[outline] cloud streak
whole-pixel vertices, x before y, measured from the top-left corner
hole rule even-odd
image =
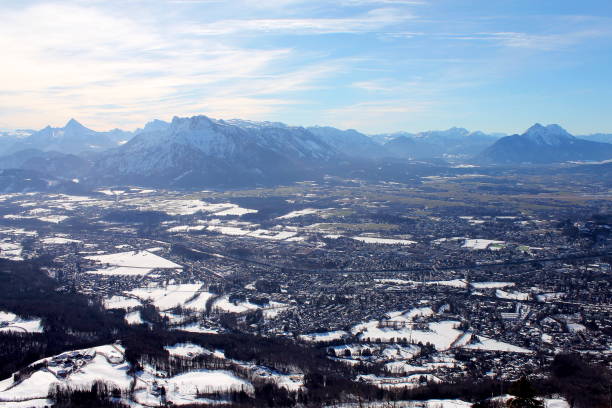
[[[415,17],[405,11],[387,8],[373,9],[366,14],[354,17],[336,18],[304,18],[246,19],[232,19],[203,24],[195,24],[186,28],[185,32],[205,36],[217,36],[241,33],[257,32],[278,33],[321,34],[354,33],[376,31],[388,26],[405,22]]]
[[[333,63],[308,64],[292,70],[274,69],[293,57],[294,52],[287,48],[246,48],[200,38],[187,37],[181,30],[166,27],[166,32],[128,17],[121,17],[93,8],[42,4],[9,13],[0,29],[0,47],[6,60],[12,63],[0,65],[0,74],[3,78],[3,91],[0,95],[0,119],[30,126],[41,126],[60,117],[78,116],[93,126],[108,126],[108,113],[120,118],[118,125],[135,127],[151,117],[200,112],[221,112],[238,116],[256,117],[290,101],[269,96],[276,93],[293,92],[310,88],[322,77],[333,74],[335,67]],[[102,114],[95,106],[108,106]],[[17,111],[14,106],[24,107]]]

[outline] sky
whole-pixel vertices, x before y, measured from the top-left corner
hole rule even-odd
[[[151,120],[202,114],[215,118],[278,121],[300,126],[327,125],[373,133],[443,129],[457,126],[490,132],[519,133],[535,123],[557,123],[575,134],[612,132],[612,0],[339,0],[0,0],[0,128],[41,128],[47,125],[62,126],[72,117],[96,131],[120,127],[131,131]]]

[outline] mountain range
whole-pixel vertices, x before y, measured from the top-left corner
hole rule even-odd
[[[200,115],[187,118],[176,117],[170,122],[154,120],[132,133],[119,130],[98,133],[72,119],[62,128],[47,127],[39,131],[20,134],[12,137],[0,137],[0,168],[33,171],[52,177],[67,179],[78,178],[94,185],[124,183],[186,188],[197,187],[224,187],[279,183],[337,173],[350,169],[359,173],[359,169],[376,168],[376,163],[403,162],[407,160],[442,159],[488,165],[509,165],[527,163],[547,163],[612,159],[612,144],[581,139],[571,135],[558,125],[534,125],[521,135],[507,136],[468,131],[462,128],[416,133],[399,133],[368,136],[355,130],[342,130],[331,127],[297,127],[275,122],[258,122],[235,119],[219,120]]]
[[[373,139],[383,143],[387,150],[396,157],[400,157],[418,159],[437,158],[466,158],[476,155],[499,139],[504,134],[486,134],[479,131],[471,132],[466,129],[454,127],[447,130],[422,132],[414,134],[403,132],[391,134],[381,134],[372,136]]]
[[[128,140],[134,135],[130,132],[127,132],[119,129],[115,129],[107,132],[98,132],[87,128],[74,119],[70,119],[64,127],[60,128],[56,128],[48,126],[41,130],[30,133],[26,133],[24,137],[9,137],[1,139],[4,143],[0,143],[0,152],[4,154],[8,154],[17,152],[28,149],[34,149],[42,151],[52,151],[75,154],[81,154],[91,152],[98,152],[108,149]]]

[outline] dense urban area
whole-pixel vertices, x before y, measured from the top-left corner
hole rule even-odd
[[[609,402],[609,389],[605,390],[612,349],[612,310],[609,194],[605,183],[588,183],[559,175],[543,184],[539,177],[508,170],[496,173],[473,166],[458,166],[441,175],[421,175],[393,183],[332,177],[269,188],[182,192],[126,186],[99,189],[85,194],[20,193],[0,195],[0,255],[5,273],[11,265],[28,264],[28,274],[41,273],[50,288],[32,290],[24,279],[21,295],[27,291],[35,299],[31,305],[10,295],[0,302],[0,328],[5,344],[25,345],[17,359],[11,346],[3,350],[0,407],[20,400],[41,406],[67,397],[69,388],[98,383],[95,394],[107,389],[112,405],[129,401],[136,406],[206,403],[283,405],[302,404],[359,404],[366,400],[412,400],[440,394],[459,407],[488,398],[489,405],[502,401],[519,379],[551,389],[545,400],[553,408],[569,400],[578,407],[586,396],[569,396],[548,383],[552,366],[573,365],[572,375],[592,373],[602,381],[590,397]],[[78,322],[59,322],[41,307],[47,297],[57,305],[64,301],[96,311],[91,314],[69,311]],[[325,377],[308,369],[312,362],[352,385],[335,395]],[[55,340],[40,340],[60,328],[65,332]],[[325,396],[312,393],[313,385],[330,388]],[[19,275],[4,279],[19,288]],[[130,350],[132,336],[139,336],[140,342]]]

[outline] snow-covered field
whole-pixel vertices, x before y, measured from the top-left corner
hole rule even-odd
[[[397,388],[415,388],[425,384],[426,383],[432,383],[441,382],[441,380],[435,376],[430,374],[414,374],[401,377],[381,377],[372,374],[368,375],[359,375],[358,380],[370,383],[380,388],[390,389]]]
[[[501,299],[513,300],[526,301],[531,299],[531,295],[529,293],[519,292],[507,292],[500,289],[497,289],[495,293],[496,293],[496,297],[497,297]]]
[[[565,293],[559,292],[555,292],[553,293],[545,293],[537,295],[536,298],[539,302],[547,302],[559,300],[564,298],[565,297]]]
[[[315,333],[300,335],[299,338],[304,341],[309,342],[324,342],[341,339],[342,338],[348,336],[347,332],[343,330],[338,330],[334,331],[324,332],[319,333]]]
[[[108,345],[66,353],[41,360],[33,364],[43,363],[47,365],[20,382],[14,382],[12,377],[0,382],[0,407],[35,407],[52,404],[46,398],[50,388],[58,385],[75,389],[88,389],[97,381],[103,381],[123,391],[128,391],[134,384],[134,406],[156,406],[160,404],[159,393],[153,393],[154,388],[163,386],[167,392],[166,399],[176,405],[183,405],[209,401],[198,397],[199,393],[234,390],[243,390],[250,394],[254,391],[251,383],[226,370],[207,370],[203,369],[187,372],[170,377],[163,376],[145,364],[142,371],[135,372],[135,380],[128,372],[132,366],[124,359],[124,349],[118,345]],[[168,348],[173,355],[188,358],[191,352],[198,352],[196,345],[180,344]],[[64,368],[64,361],[71,361],[70,367]]]
[[[412,245],[417,243],[411,240],[401,239],[383,238],[363,236],[356,236],[351,239],[370,244],[398,245]]]
[[[128,324],[132,325],[136,325],[143,324],[146,322],[142,319],[142,317],[139,310],[131,312],[130,312],[125,315],[125,320]]]
[[[478,335],[470,344],[465,345],[461,346],[466,349],[478,350],[487,351],[498,351],[520,353],[532,353],[532,351],[528,349],[516,346],[503,342],[488,338],[488,337]]]
[[[115,295],[109,298],[105,298],[103,301],[104,307],[107,309],[129,309],[140,306],[142,303],[138,300],[133,298],[122,296]]]
[[[41,240],[41,243],[48,245],[61,245],[75,243],[80,243],[83,241],[57,236],[53,237],[51,237],[45,238]]]
[[[3,258],[16,261],[23,260],[22,255],[23,248],[22,248],[21,244],[12,242],[0,242],[0,258]]]
[[[452,280],[430,281],[424,282],[427,284],[446,286],[458,288],[467,288],[467,281],[463,279],[454,279]]]
[[[122,359],[124,350],[117,346],[99,346],[89,350],[79,350],[78,352],[81,356],[88,354],[94,357],[90,360],[74,358],[77,363],[72,369],[67,370],[56,364],[45,369],[41,369],[33,373],[29,378],[17,383],[13,381],[12,377],[0,382],[0,400],[7,401],[19,401],[46,398],[50,387],[57,384],[65,385],[81,389],[90,387],[95,381],[104,381],[112,384],[119,389],[128,390],[132,379],[127,373],[130,365]],[[54,358],[46,358],[33,364],[46,362],[51,365]],[[67,376],[62,379],[59,374]]]
[[[42,324],[42,320],[38,318],[34,318],[28,319],[22,318],[13,313],[9,312],[0,311],[0,332],[5,332],[9,331],[14,332],[42,333],[44,330]]]
[[[508,287],[512,286],[516,286],[514,282],[473,282],[471,284],[474,289],[495,289]]]
[[[179,343],[172,346],[166,346],[165,348],[171,356],[176,356],[190,358],[196,357],[202,355],[208,354],[208,351],[204,348],[198,345],[190,343]]]
[[[123,200],[121,204],[134,205],[140,210],[159,211],[164,212],[170,216],[191,215],[201,212],[218,216],[239,216],[250,213],[256,213],[256,210],[242,208],[236,204],[228,203],[208,203],[200,200],[192,199],[169,199],[150,201],[152,200],[136,199]]]
[[[160,287],[137,288],[130,291],[129,294],[143,300],[150,300],[159,310],[167,310],[179,306],[184,305],[187,301],[196,296],[202,286],[201,282],[193,284],[176,284]]]
[[[145,275],[149,273],[154,269],[182,269],[182,266],[170,261],[148,251],[130,251],[118,253],[103,255],[86,256],[85,259],[91,260],[105,266],[105,267],[89,272],[94,274],[113,275]]]
[[[468,408],[473,407],[471,403],[459,400],[441,399],[431,399],[433,400],[417,401],[397,401],[392,403],[386,402],[366,402],[352,403],[336,404],[332,406],[327,406],[324,408],[387,408],[391,407],[406,408]]]
[[[501,248],[505,243],[504,241],[500,241],[483,239],[466,239],[463,244],[462,247],[475,250],[487,250],[485,249],[493,250],[497,250]]]
[[[321,210],[316,209],[312,208],[306,208],[306,209],[294,211],[288,213],[282,216],[276,218],[279,219],[290,219],[308,215],[318,214]]]
[[[403,312],[395,312],[387,313],[387,321],[374,320],[354,326],[350,331],[361,340],[379,341],[391,341],[405,338],[410,343],[432,344],[440,352],[451,348],[464,347],[477,350],[502,351],[509,352],[529,353],[532,351],[482,336],[478,336],[472,340],[472,334],[458,329],[460,322],[451,320],[433,321],[426,323],[414,324],[418,320],[435,318],[436,314],[430,307],[422,307]]]

